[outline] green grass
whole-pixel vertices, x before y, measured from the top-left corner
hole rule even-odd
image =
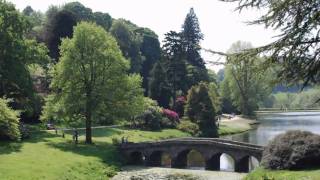
[[[231,124],[221,124],[218,131],[220,136],[235,134],[240,133],[247,131],[251,129],[251,127],[242,127],[234,126]]]
[[[245,180],[319,180],[320,178],[320,169],[318,170],[307,170],[299,171],[279,170],[267,170],[262,168],[258,168],[246,176]]]
[[[129,141],[135,142],[162,139],[177,137],[188,136],[188,134],[172,129],[168,129],[157,132],[134,130],[114,129],[106,128],[104,129],[97,129],[93,131],[93,139],[94,145],[88,145],[84,144],[84,131],[80,132],[80,144],[76,145],[72,143],[70,134],[66,134],[66,138],[62,138],[61,135],[56,135],[52,132],[44,132],[33,134],[33,137],[29,140],[24,141],[20,143],[10,143],[0,142],[0,179],[13,180],[19,179],[30,180],[42,179],[51,180],[60,179],[58,180],[71,179],[107,179],[115,174],[121,166],[121,158],[112,142],[112,138],[116,138],[121,139],[122,136],[128,137]]]

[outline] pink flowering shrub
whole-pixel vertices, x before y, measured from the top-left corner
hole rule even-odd
[[[167,109],[163,109],[162,111],[163,115],[170,119],[170,120],[174,121],[179,122],[179,117],[178,113],[177,113],[174,111]]]

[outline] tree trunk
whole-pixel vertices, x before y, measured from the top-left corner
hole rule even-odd
[[[92,144],[92,136],[91,121],[91,112],[87,112],[86,115],[86,139],[85,143],[90,144]]]
[[[88,88],[86,95],[87,98],[86,103],[86,111],[85,115],[86,119],[86,139],[85,143],[90,144],[92,144],[92,131],[91,127],[92,123],[92,103],[91,90]]]

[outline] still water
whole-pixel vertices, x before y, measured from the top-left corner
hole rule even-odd
[[[256,129],[240,134],[227,137],[226,138],[238,141],[253,143],[253,144],[266,145],[268,144],[269,140],[273,139],[275,136],[285,132],[289,130],[301,130],[310,131],[319,134],[320,132],[320,112],[288,112],[284,113],[274,113],[258,114],[258,120],[260,123]]]
[[[268,113],[258,114],[258,120],[260,123],[256,129],[240,134],[230,136],[222,137],[229,139],[237,141],[247,142],[260,145],[267,145],[270,140],[276,136],[289,130],[301,130],[310,131],[317,134],[320,134],[320,112],[287,112],[283,113]],[[222,170],[232,171],[233,165],[233,160],[229,157],[225,155],[221,157],[221,166],[220,164]],[[256,160],[252,159],[250,164],[252,170],[258,164]]]

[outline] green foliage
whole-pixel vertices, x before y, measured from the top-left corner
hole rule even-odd
[[[75,15],[71,12],[67,10],[62,10],[58,9],[56,13],[53,8],[52,13],[49,13],[49,15],[54,17],[47,17],[46,26],[45,24],[44,38],[43,38],[46,43],[46,44],[49,49],[49,53],[50,57],[58,61],[59,58],[61,53],[60,52],[59,46],[61,45],[61,39],[63,38],[72,37],[73,29],[73,28],[77,23],[77,19]]]
[[[177,129],[178,129],[184,132],[186,132],[192,135],[192,136],[196,136],[199,135],[200,132],[199,127],[196,123],[194,123],[187,119],[184,119],[178,124]]]
[[[143,129],[156,130],[160,130],[161,128],[161,122],[163,118],[162,113],[162,109],[158,106],[156,102],[148,98],[146,98],[145,105],[145,109],[136,119],[138,120],[138,124],[134,124],[137,126]]]
[[[201,131],[200,136],[211,137],[217,137],[218,135],[216,124],[215,111],[213,104],[209,95],[209,91],[208,86],[206,83],[200,82],[198,86],[193,86],[188,92],[186,108],[185,112],[189,119],[193,122],[199,125],[200,131]]]
[[[283,109],[302,109],[319,108],[320,106],[318,102],[317,103],[317,99],[319,99],[319,94],[320,88],[318,87],[312,87],[314,88],[307,89],[301,92],[295,93],[285,92],[281,92],[273,94],[268,98],[271,102],[270,103],[272,108]]]
[[[5,99],[0,98],[0,140],[20,140],[19,120],[19,113],[8,106],[9,101]]]
[[[94,12],[94,18],[96,23],[101,26],[106,30],[108,31],[110,28],[112,24],[112,17],[107,13],[98,12]]]
[[[131,72],[139,73],[142,67],[142,64],[144,60],[140,51],[140,45],[142,40],[141,37],[134,32],[133,25],[129,24],[126,20],[120,19],[115,21],[114,21],[111,27],[110,31],[117,41],[124,56],[125,57],[130,60],[131,65],[130,69],[130,73]]]
[[[310,132],[302,131],[289,131],[284,134],[279,135],[272,140],[264,150],[262,159],[261,163],[265,168],[270,169],[299,169],[318,168],[320,159],[320,136],[314,134]]]
[[[320,22],[319,9],[320,1],[316,0],[311,0],[307,1],[303,0],[294,0],[296,1],[288,0],[277,1],[261,0],[232,0],[234,1],[238,1],[238,5],[237,10],[240,11],[247,8],[260,9],[264,9],[264,10],[260,17],[249,23],[252,24],[260,24],[264,25],[268,28],[279,30],[279,35],[275,41],[267,45],[250,50],[247,54],[256,54],[261,53],[266,54],[271,53],[270,63],[276,62],[282,66],[279,72],[279,78],[296,83],[302,80],[306,86],[309,82],[319,83],[319,72],[318,74],[319,65],[318,61],[320,48],[319,28]],[[222,0],[226,2],[230,0]]]
[[[47,54],[47,50],[45,46],[36,42],[36,41],[27,39],[26,36],[30,29],[30,24],[27,18],[17,11],[12,4],[0,0],[0,49],[0,97],[5,96],[14,100],[10,105],[15,109],[21,110],[23,116],[28,118],[35,117],[37,111],[35,105],[37,102],[37,97],[35,96],[32,81],[28,66],[34,64],[39,64],[44,67],[46,67],[50,60]]]
[[[119,115],[123,114],[127,115],[132,113],[130,107],[136,103],[136,100],[141,100],[142,90],[140,87],[141,80],[139,76],[133,75],[127,75],[127,71],[129,67],[128,61],[123,57],[119,48],[114,38],[101,27],[91,23],[82,22],[75,27],[72,39],[64,39],[61,46],[61,57],[59,63],[55,66],[53,79],[51,85],[54,92],[52,96],[46,104],[47,107],[54,106],[58,107],[52,111],[47,108],[43,108],[50,111],[43,113],[50,118],[50,112],[59,112],[58,116],[62,115],[69,118],[63,120],[85,119],[87,130],[91,129],[91,123],[98,120],[103,115]],[[90,131],[88,131],[87,140],[90,141]]]
[[[165,38],[163,48],[162,46],[163,51],[164,57],[163,56],[166,65],[166,69],[167,77],[169,83],[171,87],[169,88],[172,90],[173,100],[174,102],[176,99],[178,90],[183,92],[186,93],[188,89],[186,82],[185,84],[187,73],[185,56],[183,48],[183,41],[180,34],[176,32],[172,31],[169,31],[171,32],[165,34]]]
[[[93,18],[93,14],[91,9],[86,7],[79,2],[72,2],[65,4],[63,7],[63,9],[68,11],[74,14],[78,22],[79,21],[91,21]]]
[[[266,99],[269,94],[271,94],[271,83],[268,82],[272,81],[265,75],[269,73],[266,69],[261,69],[261,64],[263,63],[263,59],[259,58],[260,57],[246,56],[247,57],[233,55],[228,57],[228,64],[225,69],[225,73],[222,88],[223,89],[222,94],[225,100],[230,102],[231,101],[233,105],[237,107],[240,112],[244,115],[253,115],[254,111],[258,109],[258,103]],[[232,45],[229,51],[232,53],[238,53],[242,52],[247,49],[252,47],[250,43],[238,41]]]
[[[161,107],[168,108],[169,106],[171,94],[172,94],[169,83],[167,79],[167,76],[166,71],[164,66],[163,61],[158,61],[154,66],[151,72],[151,77],[149,85],[149,95],[152,99],[156,100]]]
[[[142,28],[138,30],[140,31],[138,32],[142,34],[142,42],[140,46],[141,52],[145,59],[142,66],[142,70],[140,74],[142,75],[143,79],[142,87],[145,89],[145,96],[148,96],[149,90],[149,85],[150,81],[149,80],[151,77],[151,71],[157,61],[158,62],[160,59],[160,55],[161,51],[160,44],[158,37],[154,32],[149,29],[145,28]]]
[[[214,107],[216,113],[219,113],[221,110],[221,99],[219,93],[218,87],[217,87],[216,83],[212,82],[208,84],[209,95]]]
[[[200,46],[200,42],[203,38],[203,34],[201,32],[197,16],[196,15],[193,8],[191,8],[185,19],[184,23],[182,27],[182,35],[185,43],[186,49],[187,60],[191,65],[205,69],[205,64],[203,59],[201,58],[200,53],[201,48]]]

